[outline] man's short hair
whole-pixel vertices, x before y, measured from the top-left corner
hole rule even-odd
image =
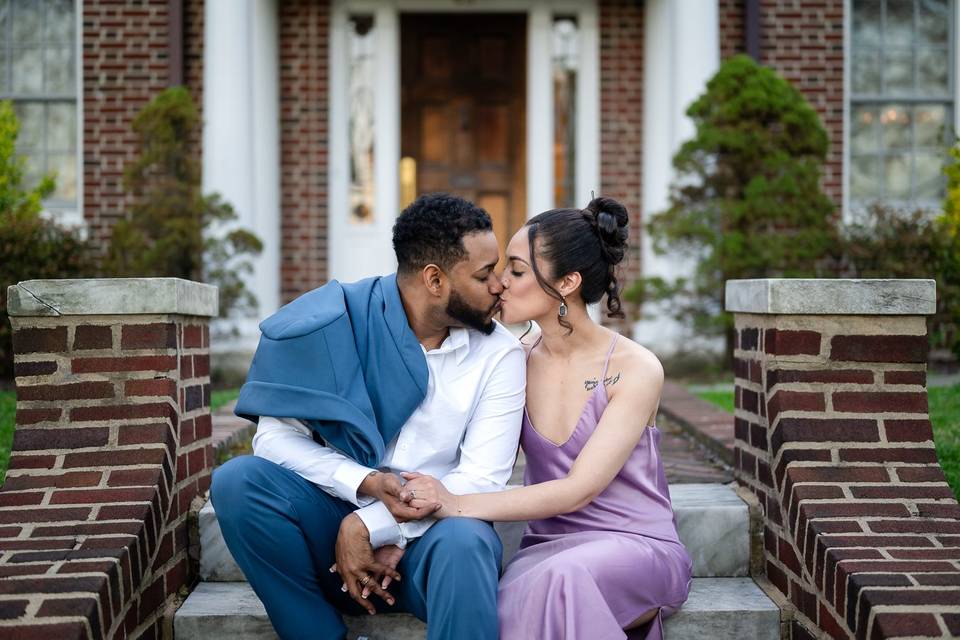
[[[435,264],[446,272],[466,256],[462,237],[474,232],[492,231],[492,222],[488,212],[466,199],[444,193],[431,193],[420,196],[399,215],[393,228],[393,244],[400,273],[420,270],[428,264]]]

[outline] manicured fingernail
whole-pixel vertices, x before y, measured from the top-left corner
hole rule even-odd
[[[347,592],[348,590],[347,586],[346,585],[342,585],[341,587],[341,591],[343,592]]]
[[[334,567],[330,567],[329,570],[330,573],[335,573],[335,569]]]
[[[363,593],[365,594],[361,594],[361,596],[363,599],[367,599],[368,595],[369,594]]]

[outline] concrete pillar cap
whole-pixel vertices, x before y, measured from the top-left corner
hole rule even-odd
[[[23,281],[8,287],[7,311],[10,316],[42,316],[168,314],[209,317],[217,316],[218,310],[218,288],[213,285],[176,278],[96,278],[92,279],[48,279]]]
[[[930,315],[936,312],[936,281],[931,279],[810,279],[771,278],[759,279],[730,280],[726,282],[725,307],[728,312],[763,314],[825,315]]]

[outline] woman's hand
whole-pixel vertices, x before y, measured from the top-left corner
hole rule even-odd
[[[433,477],[415,472],[409,473],[405,472],[400,474],[407,481],[403,488],[402,496],[409,499],[409,506],[419,509],[436,509],[433,515],[439,518],[451,517],[457,515],[456,495],[450,493],[440,481]]]

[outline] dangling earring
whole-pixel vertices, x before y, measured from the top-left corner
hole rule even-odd
[[[562,298],[559,308],[558,317],[562,318],[566,316],[568,309],[565,303],[565,298]]]

